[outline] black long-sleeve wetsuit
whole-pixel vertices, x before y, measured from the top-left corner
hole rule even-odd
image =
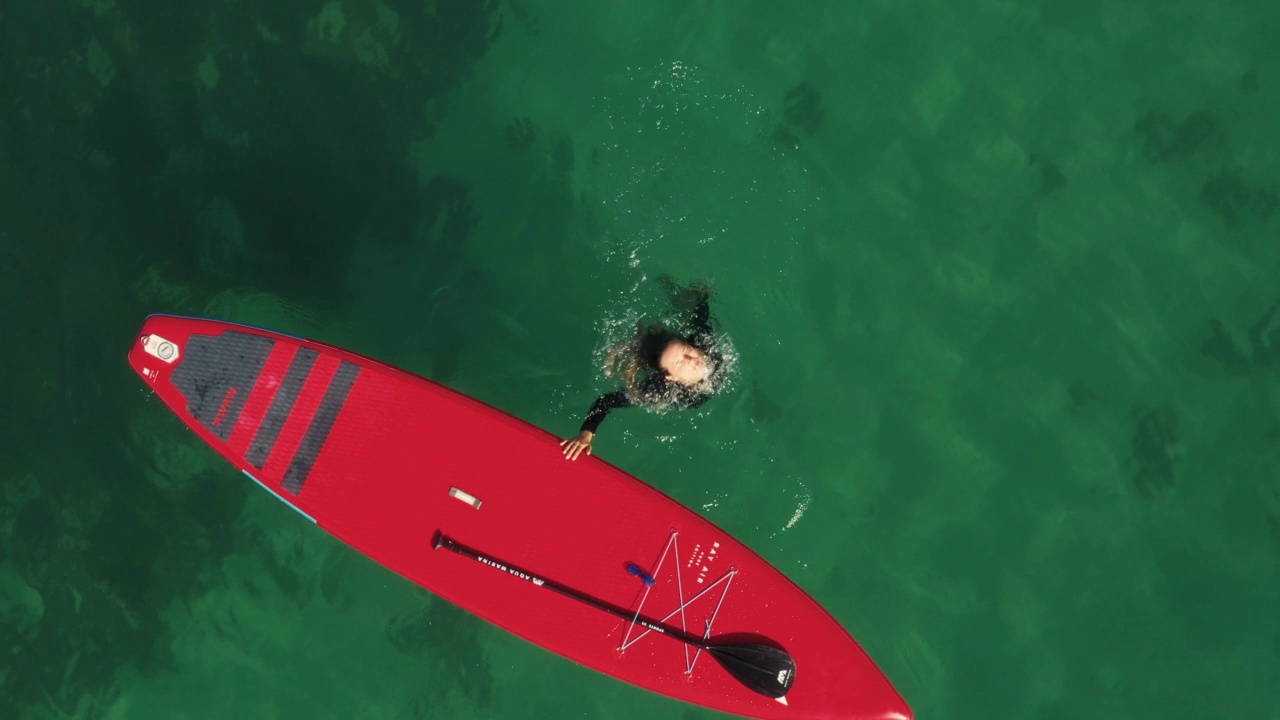
[[[697,408],[714,394],[708,387],[714,387],[714,381],[723,364],[723,359],[715,347],[713,331],[711,327],[708,296],[702,295],[694,308],[690,319],[691,331],[687,339],[689,344],[706,354],[708,363],[711,367],[710,383],[699,388],[690,387],[667,379],[660,371],[650,372],[640,384],[634,400],[625,388],[601,395],[592,405],[580,429],[594,433],[611,410],[642,404],[664,402],[686,408]]]

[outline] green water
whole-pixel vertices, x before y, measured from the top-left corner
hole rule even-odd
[[[219,316],[327,340],[437,379],[560,434],[571,435],[596,394],[612,387],[600,370],[600,351],[637,319],[663,313],[660,276],[714,283],[713,311],[738,353],[733,388],[694,413],[619,412],[604,424],[595,451],[703,513],[773,561],[849,628],[923,718],[1280,718],[1280,194],[1278,4],[1261,2],[875,3],[276,0],[271,1],[7,0],[0,11],[0,305],[7,382],[0,384],[0,718],[326,719],[719,717],[624,685],[547,654],[413,588],[340,545],[245,480],[183,429],[125,366],[124,351],[148,311]]]

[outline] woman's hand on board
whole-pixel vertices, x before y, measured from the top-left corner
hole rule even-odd
[[[565,457],[570,460],[576,460],[584,450],[588,456],[592,454],[591,445],[594,433],[584,430],[573,438],[563,440],[561,443]]]

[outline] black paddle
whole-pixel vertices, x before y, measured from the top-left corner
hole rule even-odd
[[[750,689],[771,698],[782,698],[793,684],[796,667],[794,660],[782,650],[766,645],[750,643],[707,642],[686,633],[634,615],[628,611],[551,580],[539,577],[530,572],[483,555],[458,543],[437,530],[434,540],[434,549],[444,548],[542,588],[550,590],[626,620],[708,652],[724,669]]]

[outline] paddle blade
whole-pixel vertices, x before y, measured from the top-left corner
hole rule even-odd
[[[724,669],[749,688],[770,698],[780,698],[786,694],[794,682],[796,667],[793,658],[783,651],[769,646],[757,644],[722,644],[709,645],[705,648]]]

